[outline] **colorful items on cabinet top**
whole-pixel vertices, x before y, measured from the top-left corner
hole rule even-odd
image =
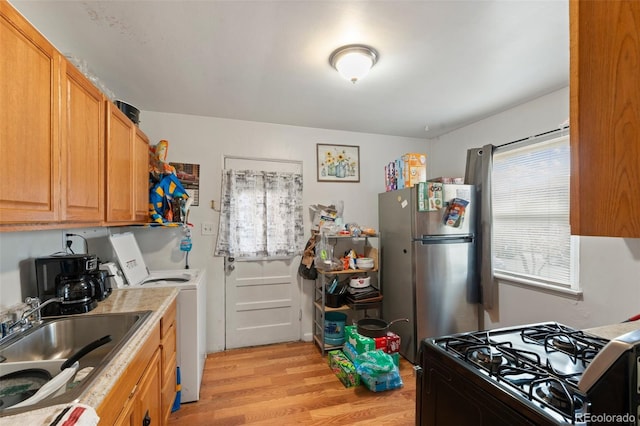
[[[407,153],[392,161],[387,164],[384,169],[385,191],[392,191],[412,187],[422,182],[437,182],[447,184],[463,184],[463,178],[453,177],[439,177],[427,180],[427,165],[426,163],[427,155],[419,153]]]
[[[153,222],[165,226],[176,226],[188,224],[188,218],[189,208],[192,201],[187,192],[177,177],[175,168],[168,163],[167,158],[169,143],[165,140],[161,140],[158,144],[149,148],[149,165],[150,189],[149,214]]]
[[[385,190],[388,191],[412,187],[418,183],[426,181],[427,172],[426,167],[426,154],[418,153],[408,153],[389,163],[385,167]]]

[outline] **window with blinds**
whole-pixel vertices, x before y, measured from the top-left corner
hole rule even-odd
[[[575,260],[577,256],[577,245],[572,240],[569,221],[570,173],[570,158],[569,135],[556,136],[545,140],[535,139],[497,148],[493,156],[492,187],[493,243],[494,271],[497,276],[505,276],[516,281],[572,289],[578,288]]]

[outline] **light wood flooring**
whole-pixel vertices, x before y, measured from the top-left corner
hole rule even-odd
[[[402,388],[381,392],[371,392],[363,386],[345,388],[328,366],[327,359],[313,343],[297,342],[231,350],[209,355],[206,361],[199,402],[184,404],[169,417],[171,425],[315,425],[382,425],[407,426],[415,424],[415,379],[412,365],[401,357],[400,371],[404,384]]]

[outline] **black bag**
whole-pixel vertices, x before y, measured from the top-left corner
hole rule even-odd
[[[313,233],[311,237],[306,244],[298,270],[298,274],[303,278],[309,280],[315,280],[317,277],[317,271],[314,260],[315,258],[315,253],[316,237]]]

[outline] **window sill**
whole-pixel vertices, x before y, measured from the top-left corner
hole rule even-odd
[[[502,283],[518,287],[541,292],[553,295],[567,298],[575,300],[583,300],[583,292],[580,290],[570,289],[531,280],[524,279],[520,277],[515,277],[508,275],[495,272],[494,277]]]

